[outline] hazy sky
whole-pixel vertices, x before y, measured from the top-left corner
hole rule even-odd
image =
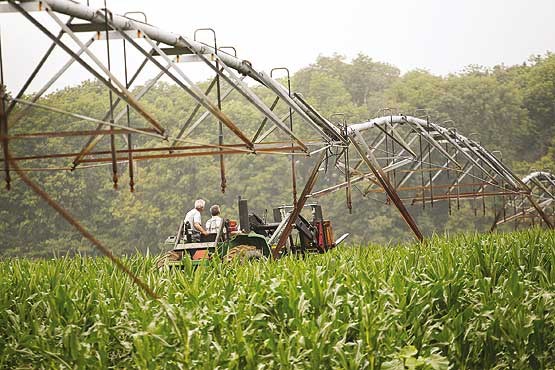
[[[211,27],[217,31],[218,44],[236,46],[240,58],[250,60],[257,69],[267,70],[277,66],[286,66],[295,71],[314,62],[319,54],[330,55],[336,52],[351,58],[361,52],[376,60],[390,63],[400,68],[402,72],[417,68],[427,69],[436,74],[446,74],[459,71],[470,63],[489,66],[502,63],[509,65],[524,62],[531,54],[542,54],[555,48],[555,0],[468,0],[450,1],[446,0],[316,1],[282,0],[278,2],[252,1],[194,1],[108,0],[108,7],[116,13],[137,10],[147,12],[149,24],[190,37],[196,28]],[[6,80],[9,90],[16,90],[50,43],[26,20],[18,14],[0,14]],[[89,76],[78,67],[74,67],[56,87],[75,83]],[[48,66],[47,71],[51,73],[67,58],[60,50]],[[192,67],[192,76],[196,81],[207,77]],[[103,1],[91,0],[91,6],[98,8],[103,6]],[[105,45],[96,45],[95,50],[103,56]],[[46,15],[41,14],[40,18],[53,25]],[[140,59],[136,54],[131,64],[137,64]],[[114,54],[122,51],[114,46]],[[202,40],[210,40],[205,33]],[[40,79],[47,81],[45,73]],[[35,84],[32,89],[40,87]]]

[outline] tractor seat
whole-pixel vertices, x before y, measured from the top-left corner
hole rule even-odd
[[[200,237],[200,242],[212,242],[216,241],[217,233],[210,233],[207,235],[206,236],[201,234]]]
[[[224,220],[220,226],[219,235],[220,233],[219,241],[225,241],[230,238],[228,234],[227,235],[227,230],[229,230],[229,220]],[[209,234],[205,236],[201,234],[200,237],[200,241],[203,242],[213,242],[217,241],[218,233],[209,233]],[[223,231],[226,230],[226,232]]]
[[[199,234],[202,238],[202,235],[198,233],[193,233],[190,223],[187,221],[188,222],[184,222],[184,230],[183,235],[184,233],[184,239],[185,239],[187,243],[188,243],[196,242],[201,241],[197,239]]]

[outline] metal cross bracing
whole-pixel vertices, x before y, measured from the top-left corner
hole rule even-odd
[[[433,207],[435,202],[448,202],[450,210],[459,207],[461,201],[470,199],[476,214],[480,206],[485,215],[487,198],[516,199],[524,199],[546,225],[552,226],[544,198],[535,196],[535,184],[520,179],[500,160],[477,141],[425,118],[393,114],[357,124],[334,124],[324,117],[299,94],[292,91],[287,68],[275,68],[269,74],[258,70],[248,61],[239,59],[234,48],[218,46],[216,34],[212,29],[198,29],[192,39],[148,24],[145,14],[143,20],[133,19],[137,12],[115,15],[107,9],[94,9],[86,5],[66,0],[25,1],[0,0],[0,12],[17,12],[51,41],[51,45],[19,91],[13,96],[7,96],[3,77],[0,83],[0,135],[3,151],[2,165],[7,187],[11,182],[10,171],[14,171],[40,196],[74,225],[79,224],[25,174],[29,171],[72,170],[109,165],[115,188],[125,163],[132,192],[135,185],[134,162],[146,160],[198,156],[216,156],[219,160],[222,192],[226,186],[225,156],[240,154],[280,154],[292,157],[293,215],[297,215],[307,200],[344,189],[348,208],[352,207],[352,188],[358,189],[366,197],[379,197],[396,207],[418,240],[424,237],[407,206]],[[104,115],[97,118],[51,106],[41,98],[73,64],[79,65],[106,88],[110,99]],[[172,81],[195,103],[179,125],[168,124],[147,109],[142,100],[163,76]],[[38,133],[26,120],[34,110],[45,110],[87,126]],[[233,120],[226,110],[226,101],[233,93],[259,113],[260,123],[255,126]],[[46,74],[43,67],[55,49],[61,49],[69,58],[32,96],[25,97],[32,82]],[[301,193],[297,199],[294,156],[315,156],[320,157]],[[335,165],[345,181],[318,191],[313,190],[321,167],[330,157],[335,156]],[[213,79],[203,88],[195,83],[187,67],[191,63],[200,63],[213,74]],[[218,124],[215,140],[199,140],[195,134],[202,127],[210,124],[210,116]],[[62,152],[52,150],[48,143],[51,138],[70,140],[77,143],[73,150]],[[284,245],[295,218],[290,216],[273,252],[276,257]],[[142,86],[137,85],[147,66],[155,67],[156,73]],[[36,12],[45,13],[58,29],[52,30],[35,16]],[[18,143],[44,139],[45,145],[34,145],[32,152]],[[132,53],[143,61],[132,72],[128,65]],[[273,73],[286,71],[287,87],[273,78]],[[197,41],[201,33],[211,32],[211,45]],[[123,62],[125,74],[119,77],[111,66]],[[114,54],[114,43],[123,44],[123,56]],[[101,249],[99,241],[90,240]],[[100,52],[93,45],[103,46]]]
[[[552,204],[545,196],[539,197],[535,192],[539,189],[543,190],[547,184],[539,185],[538,177],[520,179],[499,159],[477,141],[464,136],[452,128],[447,128],[431,121],[428,117],[421,118],[410,116],[392,114],[345,127],[346,134],[352,145],[345,150],[352,154],[336,156],[335,166],[345,175],[345,180],[337,184],[312,192],[309,197],[320,197],[344,189],[357,188],[363,196],[382,199],[384,203],[394,203],[419,240],[422,236],[405,205],[419,205],[423,208],[432,207],[438,202],[448,202],[449,211],[459,208],[462,201],[470,201],[475,214],[481,213],[486,216],[486,209],[491,208],[497,217],[504,200],[516,198],[525,200],[528,213],[532,213],[546,225],[553,227],[553,219],[549,217],[546,205]]]
[[[504,224],[512,223],[515,229],[521,226],[527,227],[538,225],[542,226],[546,225],[544,218],[539,214],[537,208],[531,203],[529,198],[525,197],[507,197],[502,205],[495,218],[491,229],[493,230],[497,227]],[[531,197],[547,217],[551,224],[555,224],[555,175],[548,171],[534,171],[522,179],[522,182],[526,184],[531,191],[530,195]]]

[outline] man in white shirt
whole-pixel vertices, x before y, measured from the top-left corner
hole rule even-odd
[[[206,223],[206,230],[210,233],[217,233],[222,225],[223,221],[222,217],[218,216],[220,215],[220,206],[218,205],[213,205],[210,209],[210,210],[212,216]]]
[[[208,232],[203,228],[201,218],[201,213],[204,209],[205,201],[201,199],[195,200],[195,207],[188,212],[185,217],[184,222],[189,222],[191,228],[192,236],[194,241],[200,241],[200,234],[207,236]]]

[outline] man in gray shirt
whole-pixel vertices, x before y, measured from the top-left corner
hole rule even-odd
[[[210,233],[217,233],[222,225],[223,221],[222,217],[220,215],[220,206],[218,205],[214,205],[210,208],[210,212],[212,216],[206,223],[206,230]],[[225,227],[223,231],[225,232]]]

